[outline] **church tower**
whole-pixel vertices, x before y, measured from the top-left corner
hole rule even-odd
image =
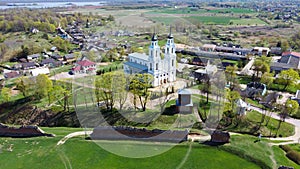
[[[170,33],[169,33],[167,42],[165,46],[165,59],[164,57],[165,62],[166,68],[165,68],[168,73],[168,81],[171,82],[175,81],[176,79],[176,52],[175,54],[176,49],[173,36],[171,30],[171,26],[170,29]]]
[[[151,45],[149,47],[149,61],[148,70],[151,74],[153,71],[154,80],[153,85],[156,86],[160,85],[160,78],[159,74],[161,70],[162,62],[161,64],[160,48],[158,44],[158,41],[156,33],[154,33],[151,40]]]

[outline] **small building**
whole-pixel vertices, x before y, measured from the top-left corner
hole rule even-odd
[[[74,53],[70,53],[72,54],[67,54],[64,56],[64,60],[68,63],[72,63],[76,61],[76,57],[75,57]]]
[[[17,77],[21,76],[21,74],[17,71],[10,71],[12,72],[5,73],[4,76],[6,79],[16,78]]]
[[[57,53],[52,53],[51,58],[52,58],[58,61],[63,61],[64,59],[65,58],[61,56]]]
[[[35,62],[25,62],[27,63],[22,63],[22,69],[24,70],[33,69],[37,67]]]
[[[230,141],[230,136],[229,132],[217,131],[216,129],[211,135],[211,142],[216,143],[222,143],[220,144],[225,143],[229,143]]]
[[[295,97],[291,97],[291,100],[294,100],[298,102],[300,106],[300,90],[297,90]]]
[[[253,50],[254,54],[261,56],[263,55],[267,56],[270,52],[270,48],[264,47],[254,47]]]
[[[216,45],[212,44],[204,44],[201,49],[205,51],[209,51],[210,52],[215,51]]]
[[[34,34],[39,33],[39,30],[37,28],[33,28],[29,31]]]
[[[193,109],[192,95],[190,91],[187,89],[182,89],[178,91],[178,99],[176,101],[176,112],[181,113],[192,113]]]
[[[51,68],[56,67],[58,67],[62,65],[62,61],[57,61],[52,58],[50,58],[42,60],[40,64],[42,65],[40,66],[46,66]]]
[[[192,61],[192,64],[200,66],[207,66],[209,63],[209,59],[206,58],[194,57]]]
[[[50,74],[50,72],[49,68],[38,68],[30,70],[31,77],[32,76],[38,76],[40,74]]]
[[[38,59],[41,55],[39,54],[31,54],[33,55],[29,55],[28,54],[27,59],[29,62],[31,61],[34,61]]]
[[[50,51],[53,52],[57,52],[57,48],[58,47],[54,46],[50,48]]]
[[[270,52],[271,54],[276,55],[281,55],[282,53],[282,48],[278,47],[271,47]]]
[[[193,73],[195,79],[199,80],[199,81],[209,78],[209,76],[211,76],[215,74],[218,70],[217,66],[215,65],[208,64],[205,68],[205,69],[202,68],[201,70],[201,68],[197,70]]]
[[[273,107],[274,105],[272,104],[277,103],[278,97],[279,99],[279,94],[276,92],[272,92],[270,93],[259,102],[260,104],[264,105],[264,106],[269,108],[271,109],[275,108]]]
[[[240,115],[238,116],[242,116],[246,115],[247,112],[246,111],[248,108],[248,104],[241,99],[238,99],[236,102],[236,114]]]
[[[241,95],[245,97],[252,98],[256,98],[258,96],[264,96],[266,94],[267,90],[266,85],[262,83],[256,82],[252,82],[247,84],[247,88],[241,92]]]

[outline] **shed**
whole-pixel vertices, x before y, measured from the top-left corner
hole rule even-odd
[[[181,113],[192,113],[193,107],[192,97],[190,96],[192,96],[191,92],[187,89],[182,89],[178,91],[178,99],[176,101],[176,112]]]
[[[236,102],[236,113],[241,116],[246,115],[246,111],[248,107],[248,104],[241,99],[238,99]]]
[[[216,131],[213,132],[211,136],[211,142],[218,143],[229,143],[230,141],[230,136],[229,132],[225,132],[216,130]]]

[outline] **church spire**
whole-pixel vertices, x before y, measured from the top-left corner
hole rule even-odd
[[[169,39],[173,39],[172,30],[171,24],[170,26],[170,31],[168,37]]]
[[[154,32],[152,37],[152,41],[157,41],[158,40],[157,37],[155,28],[154,27]]]

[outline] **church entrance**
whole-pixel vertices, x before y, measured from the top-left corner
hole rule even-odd
[[[167,83],[167,81],[168,80],[164,79],[164,83]]]

